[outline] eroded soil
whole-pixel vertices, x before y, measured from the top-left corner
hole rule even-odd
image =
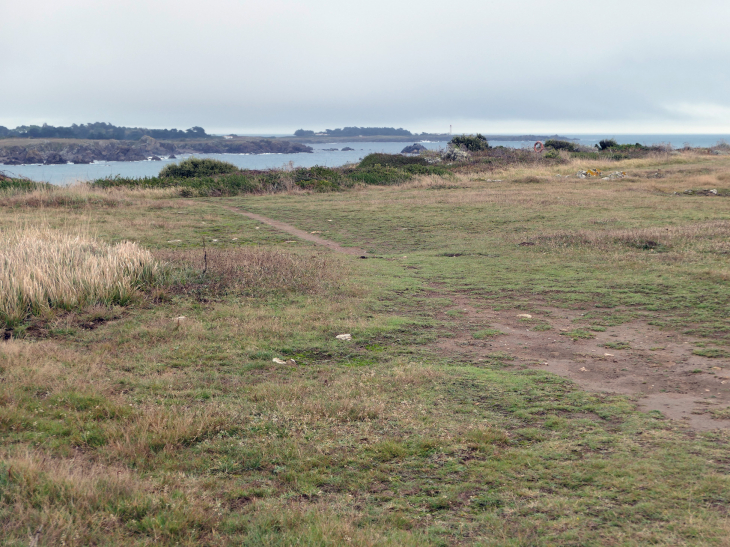
[[[439,338],[435,346],[444,356],[455,355],[480,362],[499,352],[513,356],[512,365],[543,369],[573,380],[584,389],[637,396],[639,407],[645,411],[657,410],[698,430],[730,428],[730,420],[713,418],[711,411],[727,408],[730,404],[730,359],[703,357],[692,353],[702,341],[691,337],[661,330],[639,321],[606,328],[604,332],[590,332],[591,339],[572,339],[569,335],[577,329],[574,320],[581,318],[581,311],[539,306],[540,311],[515,309],[494,310],[467,295],[450,295],[453,306],[438,313],[436,318],[452,324],[451,336]]]

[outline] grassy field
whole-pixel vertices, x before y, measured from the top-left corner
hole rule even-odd
[[[0,195],[0,226],[40,225],[67,234],[79,229],[110,246],[132,240],[158,260],[157,281],[141,283],[124,302],[93,301],[67,309],[46,309],[6,328],[0,347],[0,532],[3,545],[500,545],[730,545],[730,435],[722,418],[730,417],[729,386],[718,381],[730,365],[730,198],[730,157],[688,152],[619,161],[585,159],[466,168],[448,176],[418,175],[397,186],[358,185],[341,192],[290,191],[274,194],[180,199],[172,188],[37,190]],[[532,316],[536,332],[568,340],[648,327],[687,339],[703,364],[695,376],[718,378],[717,394],[699,394],[719,428],[702,430],[637,407],[643,394],[581,389],[577,383],[517,358],[523,348],[498,346],[503,329],[469,315],[469,309]],[[223,207],[232,206],[279,220],[344,245],[367,249],[368,260],[327,251]],[[618,180],[577,179],[575,172],[591,168],[628,173]],[[558,330],[558,311],[575,316],[570,330]],[[633,351],[618,337],[607,352]],[[461,338],[471,332],[472,345],[445,344]]]

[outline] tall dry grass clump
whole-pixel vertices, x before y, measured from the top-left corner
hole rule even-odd
[[[0,231],[0,327],[14,327],[32,315],[42,315],[53,309],[68,310],[94,304],[126,304],[141,286],[152,281],[158,273],[158,266],[151,254],[133,242],[123,242],[113,245],[98,240],[83,231],[73,233],[53,229],[46,226],[18,226]]]

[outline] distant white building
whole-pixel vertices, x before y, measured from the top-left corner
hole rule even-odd
[[[230,135],[226,135],[225,134],[224,139],[232,139],[238,135],[234,135],[232,134]]]

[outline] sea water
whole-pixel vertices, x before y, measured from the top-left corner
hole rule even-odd
[[[340,142],[336,143],[319,143],[311,145],[314,153],[278,154],[193,154],[193,156],[217,159],[229,162],[241,168],[259,170],[280,168],[321,166],[334,167],[357,162],[370,153],[384,153],[395,154],[413,143],[395,142]],[[166,164],[177,162],[192,155],[179,154],[176,159],[163,159],[159,161],[107,162],[102,161],[89,164],[75,164],[0,166],[0,170],[11,176],[15,175],[25,177],[37,181],[44,181],[59,185],[67,185],[79,181],[87,181],[116,176],[136,178],[141,177],[155,177]],[[422,142],[423,147],[434,150],[447,147],[447,142]],[[353,151],[341,151],[347,147],[353,148]]]
[[[194,154],[198,157],[207,157],[230,162],[241,168],[258,170],[291,167],[311,167],[316,165],[334,167],[357,162],[369,153],[399,153],[410,142],[339,142],[313,144],[314,153],[280,154]],[[12,176],[20,176],[39,181],[44,181],[59,185],[66,185],[79,181],[87,181],[115,176],[128,177],[155,177],[165,165],[190,156],[179,154],[176,160],[121,162],[95,162],[91,164],[80,164],[0,166],[0,170]],[[604,134],[600,135],[568,134],[576,143],[592,147],[602,139],[613,138],[620,144],[632,144],[639,143],[644,145],[663,144],[679,148],[688,145],[692,147],[709,147],[723,141],[730,142],[730,135],[699,135],[665,134],[643,135],[636,134],[614,135]],[[490,145],[517,148],[532,148],[535,141],[490,141]],[[433,150],[446,148],[447,142],[435,142],[421,141],[424,147]],[[348,146],[354,151],[341,151]]]

